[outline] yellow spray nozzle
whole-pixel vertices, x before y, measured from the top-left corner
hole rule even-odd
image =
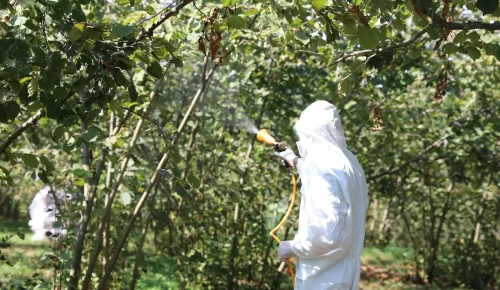
[[[266,129],[262,129],[258,132],[257,136],[257,140],[261,142],[265,143],[269,145],[273,145],[277,143],[275,139],[272,137]]]
[[[281,152],[285,150],[286,150],[286,144],[283,142],[277,142],[274,137],[271,136],[269,132],[265,129],[262,129],[258,132],[257,136],[257,140],[266,144],[273,146],[276,151]]]

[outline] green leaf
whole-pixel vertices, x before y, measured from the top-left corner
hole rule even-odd
[[[451,54],[455,53],[458,49],[458,48],[455,44],[451,43],[446,43],[442,48],[443,51],[447,54]]]
[[[340,84],[340,89],[342,93],[342,94],[346,95],[350,93],[354,87],[354,83],[353,82],[350,78],[345,78],[347,79],[342,80]]]
[[[101,133],[101,130],[95,126],[91,126],[81,135],[82,139],[86,141],[87,142],[93,142],[97,140]]]
[[[62,100],[66,99],[66,98],[68,94],[67,90],[63,87],[59,87],[58,85],[52,92],[52,93],[56,100]]]
[[[376,48],[379,43],[379,37],[377,31],[369,27],[360,27],[358,28],[358,32],[357,34],[359,38],[359,42],[362,48],[367,49],[376,49]]]
[[[461,32],[457,33],[454,39],[454,43],[462,43],[466,41],[468,37],[467,36],[465,31],[459,31]]]
[[[134,26],[132,25],[114,24],[112,27],[112,34],[120,38],[130,35],[134,30]]]
[[[25,165],[32,168],[37,168],[39,164],[39,162],[36,156],[31,154],[23,154],[22,157],[22,159]]]
[[[481,55],[481,51],[475,47],[471,46],[468,46],[466,50],[468,55],[474,60],[475,60],[479,59]]]
[[[59,51],[53,51],[50,57],[50,66],[54,68],[60,70],[63,68],[64,68],[64,60],[62,59],[61,52]]]
[[[39,83],[40,88],[47,92],[48,91],[52,91],[54,87],[54,83],[57,81],[59,81],[60,75],[53,72],[48,71],[43,74],[41,74],[41,79]]]
[[[498,7],[500,1],[498,0],[477,0],[475,4],[476,7],[483,12],[483,15],[490,14],[494,13]]]
[[[62,126],[57,126],[59,127],[55,128],[52,134],[52,140],[57,143],[64,135],[65,131],[65,128]]]
[[[481,37],[480,36],[477,32],[474,31],[472,32],[467,35],[469,39],[472,43],[476,43],[481,41]]]
[[[163,71],[161,65],[156,61],[154,61],[146,69],[147,73],[156,78],[161,78],[163,74]]]
[[[245,29],[247,25],[246,22],[246,20],[240,16],[232,15],[231,16],[227,18],[228,25],[233,28],[240,29]]]
[[[179,68],[177,67],[183,67],[183,62],[180,58],[176,57],[174,58],[172,58],[172,62],[175,66],[175,67]]]
[[[172,188],[181,198],[185,198],[189,197],[189,195],[183,186],[178,183],[176,183]]]
[[[8,53],[5,49],[1,48],[0,49],[0,64],[4,62],[5,62],[5,59],[6,61],[8,57]]]
[[[78,22],[86,22],[86,16],[82,9],[81,10],[80,5],[77,5],[75,9],[74,7],[72,10],[72,18]]]
[[[33,6],[34,0],[20,0],[16,2],[19,2],[17,3],[24,7],[30,7],[32,4]]]
[[[241,195],[239,193],[232,189],[228,187],[227,190],[227,191],[229,194],[232,201],[236,203],[241,201]]]
[[[73,175],[77,176],[75,177],[82,177],[80,178],[89,177],[91,176],[90,172],[82,168],[77,168],[73,170]]]
[[[13,79],[9,80],[9,87],[11,91],[15,93],[19,93],[21,89],[21,85],[19,81],[16,79]]]
[[[36,77],[32,79],[28,85],[28,92],[30,96],[33,96],[38,92],[39,88],[39,79],[40,78]]]
[[[115,78],[114,79],[117,86],[120,86],[129,87],[131,82],[131,79],[129,75],[126,71],[122,70],[118,70],[115,74]]]
[[[294,34],[296,35],[293,37],[304,45],[306,45],[310,42],[310,38],[308,34],[307,33],[303,31],[300,31]]]
[[[312,0],[312,4],[313,6],[316,10],[320,10],[322,9],[326,6],[327,2],[327,0]]]
[[[147,12],[145,11],[135,11],[131,13],[124,19],[123,24],[133,24],[138,23],[141,19],[142,17],[146,16]]]
[[[134,102],[137,100],[138,96],[138,94],[135,86],[132,82],[132,85],[129,87],[128,88],[129,96],[131,101]]]
[[[357,22],[350,18],[349,19],[345,19],[347,20],[343,22],[344,26],[343,27],[345,33],[349,35],[356,35],[358,30],[358,27]]]
[[[191,185],[193,188],[197,188],[201,185],[201,181],[200,181],[199,177],[190,172],[189,173],[187,177],[187,180]]]
[[[31,49],[33,53],[33,58],[35,62],[41,64],[45,63],[46,59],[46,55],[43,49],[40,47],[36,45],[32,45]]]
[[[14,101],[8,101],[5,105],[5,116],[6,116],[8,120],[14,121],[20,112],[20,108],[21,109],[18,103]]]
[[[149,64],[151,63],[149,58],[148,55],[140,50],[136,50],[134,54],[134,57],[138,59],[144,63]]]
[[[40,29],[37,22],[36,21],[32,19],[28,19],[24,24],[24,26],[33,31],[36,32]]]
[[[22,240],[26,239],[25,238],[25,234],[22,232],[17,232],[17,236]]]
[[[69,38],[71,41],[75,41],[83,37],[83,32],[85,25],[85,23],[76,23],[73,27],[69,33]]]
[[[245,12],[244,15],[247,16],[252,16],[258,14],[259,10],[254,8],[255,9],[251,9]]]
[[[46,157],[42,155],[42,156],[39,157],[40,161],[43,163],[47,170],[47,172],[51,172],[55,170],[55,168],[52,162]]]
[[[237,1],[238,0],[223,0],[222,3],[223,1],[223,6],[226,7],[232,6],[236,5]]]
[[[155,15],[156,13],[155,9],[150,5],[147,5],[145,9],[148,14],[151,15]]]
[[[500,46],[496,44],[489,43],[485,43],[483,46],[483,48],[485,51],[486,55],[495,56],[497,52],[500,48]]]

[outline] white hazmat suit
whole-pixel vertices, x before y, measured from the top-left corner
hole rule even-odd
[[[29,214],[31,218],[29,222],[29,226],[34,234],[32,238],[34,240],[41,240],[46,238],[53,239],[66,235],[67,230],[60,227],[55,227],[54,225],[57,220],[58,211],[54,197],[50,191],[50,186],[46,186],[37,192],[32,202],[29,207]],[[73,199],[74,196],[61,190],[56,190],[56,194],[55,194],[61,207],[63,199],[69,200]]]
[[[360,256],[364,245],[366,212],[368,205],[367,187],[364,172],[355,155],[347,149],[344,134],[336,107],[325,101],[316,101],[303,111],[295,127],[300,140],[297,144],[301,158],[297,160],[295,155],[290,156],[291,152],[283,153],[282,158],[287,161],[295,159],[298,172],[302,181],[298,234],[287,245],[297,258],[295,290],[357,289],[360,276]]]

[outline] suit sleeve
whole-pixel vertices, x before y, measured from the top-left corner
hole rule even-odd
[[[306,259],[319,257],[332,254],[336,252],[341,252],[345,250],[344,240],[350,233],[346,232],[345,225],[346,218],[349,208],[349,206],[346,200],[338,177],[332,173],[316,173],[311,176],[308,182],[308,185],[304,193],[305,197],[304,202],[305,202],[304,211],[299,214],[305,214],[306,218],[300,221],[306,221],[307,225],[301,225],[301,227],[305,226],[307,230],[302,230],[297,234],[292,242],[292,251],[300,258]]]

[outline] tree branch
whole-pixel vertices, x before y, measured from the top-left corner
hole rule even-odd
[[[338,58],[327,66],[330,67],[346,59],[357,56],[369,54],[379,54],[384,52],[409,46],[419,39],[423,35],[429,31],[433,28],[442,28],[450,30],[473,30],[478,29],[487,30],[491,31],[500,30],[500,22],[496,21],[491,23],[479,22],[465,22],[461,23],[455,22],[448,22],[438,16],[435,16],[432,22],[423,29],[417,33],[410,39],[404,42],[381,48],[356,51],[347,53],[343,53],[341,57]]]
[[[37,122],[43,115],[43,110],[41,109],[37,111],[35,115],[30,118],[6,138],[4,142],[0,145],[0,154],[4,153],[5,150],[9,147],[11,143],[17,139],[26,129]]]
[[[172,16],[176,15],[179,11],[180,10],[192,2],[194,1],[192,0],[182,0],[182,1],[170,10],[169,10],[164,14],[154,23],[151,26],[147,31],[143,30],[140,34],[132,43],[136,43],[140,41],[149,36],[150,37],[152,36],[155,29],[156,29]]]
[[[419,39],[422,35],[426,33],[433,28],[433,24],[429,24],[423,29],[412,37],[410,40],[397,44],[383,48],[364,50],[351,52],[346,54],[344,54],[329,65],[328,67],[330,67],[348,58],[361,55],[372,54],[372,53],[377,54],[391,50],[405,47],[410,45]]]
[[[446,134],[427,147],[416,156],[406,161],[405,163],[398,167],[381,173],[374,176],[370,176],[370,179],[377,179],[383,176],[396,173],[401,171],[404,169],[413,162],[421,160],[426,153],[432,149],[436,147],[439,147],[445,139],[449,137],[449,134]]]
[[[496,21],[491,23],[479,22],[469,22],[469,21],[461,23],[455,22],[447,22],[444,20],[440,18],[435,18],[432,23],[434,27],[436,27],[443,28],[451,30],[473,30],[478,29],[491,31],[500,30],[500,22]]]

